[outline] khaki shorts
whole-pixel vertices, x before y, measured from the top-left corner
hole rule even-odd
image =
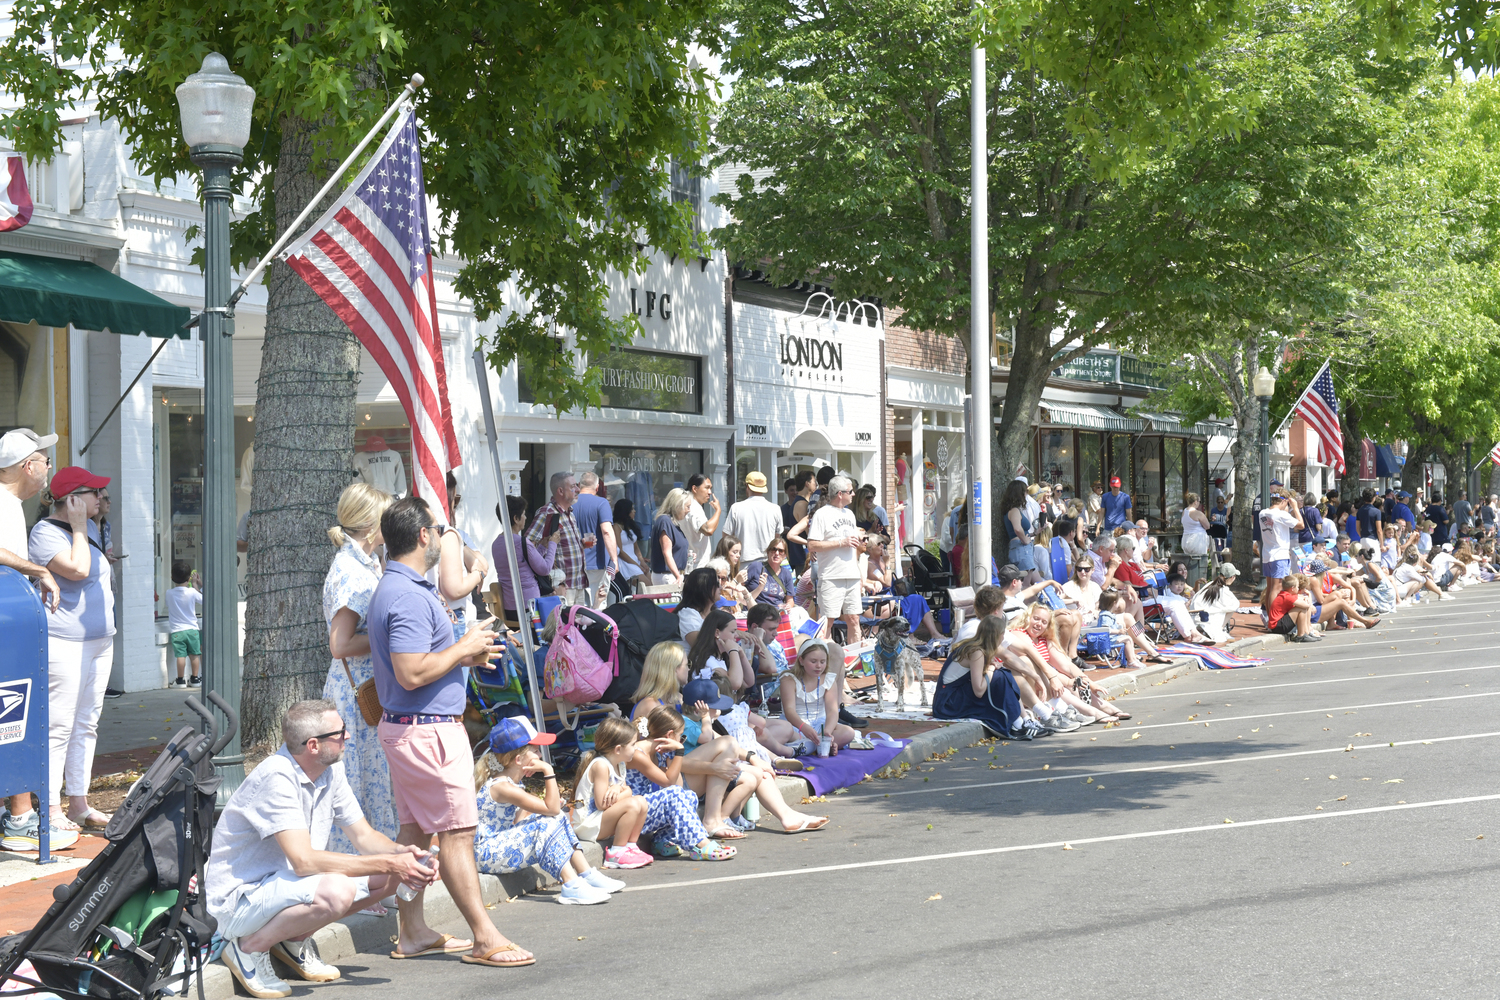
[[[378,737],[388,760],[398,820],[401,825],[415,824],[426,834],[477,827],[477,802],[473,782],[474,761],[466,731],[460,722],[402,725],[383,720],[378,724]]]
[[[817,601],[820,615],[830,618],[837,618],[849,615],[859,616],[862,610],[862,588],[859,580],[837,580],[831,581],[820,579],[817,586]]]

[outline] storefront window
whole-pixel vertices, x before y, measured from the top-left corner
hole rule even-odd
[[[1148,525],[1154,530],[1160,530],[1162,522],[1161,511],[1162,479],[1161,437],[1144,436],[1137,439],[1135,447],[1135,465],[1138,471],[1136,487],[1132,492],[1133,503],[1132,509],[1136,519],[1146,518]]]
[[[1182,503],[1184,491],[1182,457],[1183,440],[1179,438],[1164,438],[1163,443],[1162,460],[1165,521],[1165,532],[1174,533],[1180,531]]]
[[[642,537],[647,537],[651,520],[657,508],[673,488],[685,487],[690,476],[704,472],[704,451],[698,450],[647,449],[593,444],[590,448],[590,460],[594,462],[596,471],[606,483],[611,504],[623,496],[632,500],[636,509],[637,529]],[[729,495],[721,489],[720,495]]]
[[[744,484],[746,476],[759,468],[758,453],[755,449],[741,448],[736,450],[736,457],[734,483],[725,485],[725,494],[733,496],[736,501],[747,499],[749,494]]]
[[[1064,498],[1072,498],[1075,494],[1073,431],[1065,429],[1043,429],[1038,432],[1039,462],[1037,481],[1060,487]]]
[[[1206,477],[1206,442],[1189,440],[1186,444],[1186,455],[1184,479],[1185,490],[1197,493],[1202,498],[1205,511],[1213,505],[1207,489],[1208,485]]]
[[[1108,488],[1103,473],[1103,435],[1094,432],[1078,431],[1077,438],[1079,470],[1078,481],[1075,485],[1076,495],[1086,497],[1095,481]]]

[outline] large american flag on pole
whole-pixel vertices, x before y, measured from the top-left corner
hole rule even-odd
[[[1497,465],[1500,465],[1500,443],[1497,443],[1491,450],[1489,454],[1491,461]]]
[[[436,310],[419,136],[414,113],[407,111],[342,197],[305,236],[289,245],[284,255],[288,263],[341,318],[378,363],[404,407],[412,433],[412,491],[435,510],[447,513],[446,473],[461,464],[451,416]]]
[[[1332,466],[1341,476],[1345,471],[1345,466],[1342,431],[1338,415],[1338,404],[1328,362],[1325,363],[1299,401],[1296,411],[1313,429],[1319,438],[1319,462],[1326,466]]]

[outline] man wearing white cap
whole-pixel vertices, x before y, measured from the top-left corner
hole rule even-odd
[[[783,526],[782,510],[767,499],[768,487],[766,477],[758,471],[751,471],[745,478],[747,498],[731,505],[727,513],[724,532],[741,540],[740,564],[744,565],[764,559],[767,546],[780,534]]]
[[[37,582],[49,611],[56,611],[60,595],[56,581],[47,569],[24,558],[29,550],[28,534],[22,501],[35,497],[46,482],[51,463],[44,451],[57,443],[57,435],[38,435],[31,429],[17,428],[0,436],[0,565],[12,568]],[[31,808],[29,792],[10,797],[3,825],[3,838],[0,843],[6,850],[33,851],[39,849],[39,819]],[[51,832],[51,849],[60,849],[76,842],[77,832],[60,830],[54,826]]]

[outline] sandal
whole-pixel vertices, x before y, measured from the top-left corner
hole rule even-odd
[[[705,843],[710,846],[706,848],[697,846],[681,848],[682,856],[693,861],[724,861],[734,858],[737,853],[737,849],[717,844],[711,839]]]
[[[394,948],[389,954],[390,958],[398,960],[410,959],[437,954],[451,954],[472,950],[473,942],[456,939],[454,935],[445,933],[439,935],[438,939],[433,943],[416,952],[410,953],[403,953]],[[517,964],[515,963],[501,963],[505,964]]]
[[[460,958],[463,963],[507,968],[527,966],[535,964],[535,956],[529,956],[523,959],[514,961],[501,961],[495,960],[494,956],[508,952],[524,953],[524,950],[513,943],[508,943],[494,949],[483,956],[477,956],[470,953],[461,954]]]
[[[709,837],[720,840],[732,840],[745,839],[746,834],[729,826],[725,826],[715,831],[709,831]]]
[[[103,813],[90,806],[86,811],[78,815],[69,815],[68,819],[82,829],[101,830],[105,828],[112,819],[112,815]]]
[[[62,814],[53,814],[49,816],[51,829],[76,832],[81,829],[78,823]]]
[[[784,832],[790,834],[812,831],[822,829],[829,821],[829,817],[823,816],[804,816],[801,822],[794,826],[783,826]]]
[[[1147,658],[1145,662],[1154,664],[1163,663],[1168,663],[1173,662],[1169,659],[1158,654],[1154,654]]]

